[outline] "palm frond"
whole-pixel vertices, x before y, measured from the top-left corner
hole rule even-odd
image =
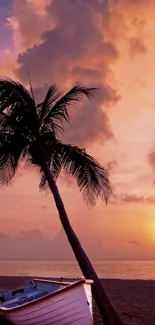
[[[37,119],[35,103],[33,99],[28,91],[23,85],[8,78],[0,78],[0,112],[4,111],[9,115],[13,114],[17,116],[17,117],[19,121],[21,114],[24,119],[26,115],[27,117],[27,122],[29,119],[29,124],[26,126],[30,125],[29,126],[37,129],[38,127],[38,123]]]
[[[38,119],[36,113],[36,109],[35,104],[33,99],[26,88],[19,83],[7,78],[6,79],[0,78],[0,113],[5,112],[7,116],[11,116],[11,119],[7,120],[7,123],[11,123],[10,122],[12,118],[12,123],[14,123],[14,127],[18,123],[19,128],[23,129],[23,133],[25,129],[25,131],[28,132],[28,129],[32,135],[32,133],[36,134],[38,130]],[[13,125],[10,125],[10,127],[13,127]],[[3,120],[2,117],[1,120]]]
[[[46,126],[52,123],[56,123],[55,122],[62,125],[64,121],[65,122],[70,122],[70,116],[69,118],[68,108],[75,103],[76,103],[79,101],[85,96],[90,99],[92,99],[95,95],[97,88],[89,88],[79,85],[75,85],[75,86],[56,102],[51,108],[49,112],[44,120],[44,125]]]
[[[27,106],[28,108],[28,104],[30,107],[34,106],[35,103],[34,103],[33,99],[28,91],[24,86],[17,82],[13,81],[13,80],[8,78],[4,78],[0,77],[0,106],[2,105],[1,109],[5,108],[4,109],[8,107],[9,108],[12,103],[19,101],[24,105],[22,106]],[[4,102],[4,106],[3,105]]]
[[[107,204],[111,191],[111,187],[108,175],[108,173],[93,157],[86,153],[84,149],[81,149],[77,147],[69,145],[63,145],[63,167],[68,173],[76,178],[78,187],[79,187],[85,201],[89,205],[94,206],[96,203],[96,199],[99,198],[104,199]]]
[[[55,180],[57,179],[63,167],[63,156],[62,154],[60,145],[61,145],[60,141],[56,138],[54,134],[50,133],[47,133],[42,136],[42,140],[41,142],[45,144],[46,142],[46,146],[44,146],[43,154],[46,163],[50,169],[53,176]],[[44,175],[44,173],[42,173],[41,181],[39,186],[40,190],[44,190],[48,188],[48,184]]]
[[[55,149],[51,155],[51,160],[47,164],[50,169],[51,172],[54,179],[57,180],[63,167],[63,156],[62,158],[61,153],[58,153]],[[45,173],[42,173],[41,180],[39,186],[40,190],[44,190],[48,189],[48,183],[44,174]]]
[[[16,105],[16,110],[11,113],[13,114],[8,115],[4,113],[0,113],[0,133],[1,135],[1,131],[6,132],[12,134],[18,138],[21,138],[26,139],[30,142],[34,140],[36,135],[36,130],[34,129],[34,125],[31,127],[29,119],[29,115],[25,114],[24,115],[21,111],[19,115],[17,114],[18,112],[17,106]]]
[[[86,153],[85,150],[74,146],[62,144],[58,139],[55,143],[52,143],[53,153],[51,150],[51,159],[48,160],[48,165],[55,179],[57,178],[63,168],[67,171],[69,175],[71,175],[76,178],[78,187],[79,187],[85,201],[89,205],[94,206],[98,197],[105,200],[107,202],[109,197],[111,193],[111,187],[110,182],[108,177],[108,173],[94,158]],[[44,174],[41,179],[40,188],[43,189],[47,189],[47,184]]]
[[[3,186],[7,186],[14,176],[16,172],[20,159],[24,157],[26,153],[27,144],[24,142],[23,138],[18,138],[17,135],[13,134],[14,133],[4,131],[0,131],[0,185]]]
[[[29,73],[28,74],[29,82],[31,94],[34,104],[35,102],[34,92],[33,89],[31,79]]]
[[[44,120],[45,117],[46,119],[46,116],[49,112],[51,108],[51,104],[52,106],[58,99],[59,97],[60,99],[61,94],[58,90],[56,86],[57,85],[51,85],[51,86],[48,91],[45,98],[43,103],[37,105],[37,108],[40,108],[39,112],[39,116],[40,124],[41,126]]]

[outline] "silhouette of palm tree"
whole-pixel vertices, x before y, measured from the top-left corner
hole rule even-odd
[[[54,198],[61,222],[80,267],[85,277],[93,280],[92,291],[103,321],[105,325],[123,325],[121,320],[110,303],[98,277],[71,226],[61,197],[57,186],[56,181],[62,169],[63,169],[76,178],[78,186],[83,195],[85,202],[94,206],[98,197],[107,201],[111,192],[111,187],[106,170],[91,156],[87,154],[85,150],[69,144],[63,144],[58,137],[59,131],[64,132],[64,122],[70,122],[70,118],[68,112],[68,107],[73,104],[78,102],[84,95],[90,99],[94,96],[96,88],[87,88],[80,85],[76,85],[63,96],[54,84],[50,87],[43,102],[39,104],[36,104],[31,83],[30,84],[30,92],[21,84],[7,78],[1,78],[0,81],[0,177],[0,185],[8,185],[15,174],[21,160],[38,167],[41,174],[40,189],[50,188]]]

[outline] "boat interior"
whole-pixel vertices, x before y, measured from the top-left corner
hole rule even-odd
[[[4,289],[0,290],[0,300],[1,306],[9,309],[10,308],[16,307],[24,304],[38,299],[42,297],[57,291],[69,285],[69,283],[54,282],[38,280],[37,279],[35,280],[30,280],[26,282],[23,288],[20,288],[16,290],[11,291],[7,289]]]

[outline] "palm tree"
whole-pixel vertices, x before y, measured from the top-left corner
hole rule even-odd
[[[110,303],[98,277],[71,226],[61,197],[57,186],[56,181],[62,169],[63,169],[76,178],[78,186],[83,195],[85,201],[90,205],[94,205],[98,196],[107,201],[111,192],[111,187],[106,170],[92,157],[86,153],[84,149],[68,144],[63,144],[58,137],[60,131],[64,131],[64,122],[70,122],[68,111],[68,107],[73,104],[78,102],[84,95],[90,99],[94,96],[95,88],[86,88],[80,85],[76,85],[63,96],[54,84],[50,87],[43,102],[39,104],[36,104],[31,83],[30,84],[30,92],[21,84],[7,78],[0,78],[0,178],[0,185],[7,186],[15,174],[21,160],[22,160],[39,168],[41,174],[40,189],[45,189],[49,187],[53,195],[59,214],[60,220],[67,236],[70,244],[84,276],[93,280],[92,291],[103,321],[105,325],[123,325],[121,320]]]

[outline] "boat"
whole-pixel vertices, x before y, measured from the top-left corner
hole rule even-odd
[[[26,281],[25,285],[21,288],[11,291],[7,289],[0,290],[0,310],[3,314],[4,317],[16,325],[70,325],[68,324],[77,325],[93,325],[92,297],[91,288],[92,280],[80,279],[73,282],[53,281],[46,279],[31,279]]]

